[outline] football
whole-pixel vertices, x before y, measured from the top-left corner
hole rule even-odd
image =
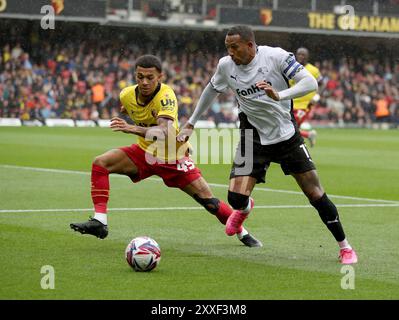
[[[133,238],[127,246],[125,252],[125,257],[128,263],[135,271],[139,271],[143,272],[152,270],[159,264],[161,257],[161,252],[160,247],[157,242],[153,239],[149,237],[145,236]]]

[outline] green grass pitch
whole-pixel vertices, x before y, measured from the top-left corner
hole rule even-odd
[[[101,240],[74,232],[69,227],[70,222],[85,221],[91,213],[90,182],[89,171],[93,157],[115,147],[129,145],[136,139],[132,136],[99,128],[4,128],[0,129],[0,268],[0,299],[132,299],[136,300],[179,299],[255,299],[399,299],[399,218],[399,131],[385,131],[338,129],[320,129],[316,148],[309,149],[318,169],[322,184],[338,208],[348,239],[358,252],[359,262],[354,268],[354,289],[342,289],[341,284],[345,275],[337,259],[338,249],[333,238],[319,219],[317,212],[311,208],[292,178],[284,176],[278,165],[273,164],[268,172],[266,184],[258,185],[253,194],[256,207],[246,222],[247,228],[264,243],[264,248],[246,248],[234,237],[227,237],[221,224],[180,190],[167,188],[156,177],[134,185],[126,176],[111,176],[111,192],[109,218],[110,233],[107,239]],[[154,238],[161,246],[162,258],[158,267],[150,273],[138,273],[129,268],[124,258],[124,250],[130,239],[140,235],[147,235]],[[204,176],[211,184],[215,195],[226,201],[230,164],[199,164]],[[41,267],[51,265],[55,272],[55,289],[41,289]]]

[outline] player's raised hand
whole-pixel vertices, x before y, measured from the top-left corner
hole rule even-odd
[[[279,101],[280,99],[278,92],[269,84],[264,81],[259,81],[261,82],[257,82],[256,85],[259,89],[264,90],[267,95],[272,99],[276,101]]]
[[[132,126],[128,124],[125,120],[118,117],[113,117],[111,120],[110,127],[112,130],[113,131],[122,131],[120,132],[130,133],[132,130]]]
[[[194,126],[188,122],[186,122],[186,123],[181,129],[179,133],[176,138],[177,141],[180,142],[185,142],[188,140],[192,133],[194,128]]]

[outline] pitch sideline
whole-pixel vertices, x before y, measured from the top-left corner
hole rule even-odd
[[[34,167],[23,166],[9,165],[0,164],[0,168],[4,168],[13,169],[33,171],[42,172],[46,172],[67,174],[90,175],[90,172],[79,171],[59,169],[42,168]],[[374,202],[380,202],[388,204],[394,204],[398,205],[399,201],[388,200],[357,197],[328,194],[330,198],[353,200],[365,201]],[[303,193],[298,191],[294,191],[277,189],[263,188],[259,187],[255,187],[253,191],[264,191],[269,192],[284,193],[302,195]],[[210,186],[215,187],[228,188],[228,185],[223,184],[211,183],[207,182]],[[163,181],[159,178],[151,178],[145,179],[147,180],[160,182]],[[112,178],[121,177],[126,178],[120,175],[113,175]]]

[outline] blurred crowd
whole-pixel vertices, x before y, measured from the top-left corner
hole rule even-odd
[[[93,45],[90,41],[68,46],[60,45],[53,46],[42,41],[32,47],[30,52],[23,49],[19,43],[14,45],[6,44],[0,50],[0,117],[15,117],[24,120],[38,120],[43,122],[48,118],[71,118],[75,120],[89,120],[108,119],[119,114],[120,107],[119,94],[122,89],[135,83],[134,76],[134,64],[137,57],[147,52],[143,49],[133,45],[125,48],[109,46],[105,48]],[[173,53],[169,49],[156,54],[163,58],[164,82],[173,88],[179,101],[179,120],[184,122],[191,113],[202,91],[214,71],[218,61],[218,55],[195,53],[182,53],[178,55]],[[236,112],[232,109],[233,96],[223,95],[212,107],[204,117],[218,122],[231,122],[236,120]],[[35,57],[40,57],[39,61],[31,57],[33,50]]]
[[[316,104],[312,111],[312,120],[331,121],[338,122],[339,124],[350,123],[355,123],[361,125],[365,125],[377,122],[392,123],[396,128],[399,124],[399,60],[394,63],[388,60],[380,61],[377,59],[367,59],[360,57],[355,58],[341,58],[337,64],[330,60],[314,63],[321,70],[322,80],[319,89],[320,99]]]
[[[108,119],[119,114],[119,93],[124,87],[134,84],[134,67],[135,59],[142,54],[148,53],[148,49],[138,44],[123,45],[118,39],[106,41],[94,41],[90,39],[79,41],[61,41],[56,43],[39,39],[34,33],[30,36],[29,45],[16,41],[7,42],[0,47],[0,117],[15,117],[24,120],[38,120],[43,122],[48,118],[71,118],[77,120],[89,120]],[[312,110],[312,119],[319,122],[354,123],[360,125],[367,125],[377,122],[386,122],[398,127],[399,121],[399,62],[358,57],[319,61],[310,61],[321,70],[322,79],[319,89],[320,98]],[[179,122],[184,123],[192,112],[203,89],[214,72],[218,61],[223,53],[197,50],[182,50],[164,49],[158,46],[158,52],[150,52],[161,57],[165,76],[163,80],[175,90],[179,103]],[[236,122],[238,113],[232,93],[220,95],[202,119],[218,122]]]

